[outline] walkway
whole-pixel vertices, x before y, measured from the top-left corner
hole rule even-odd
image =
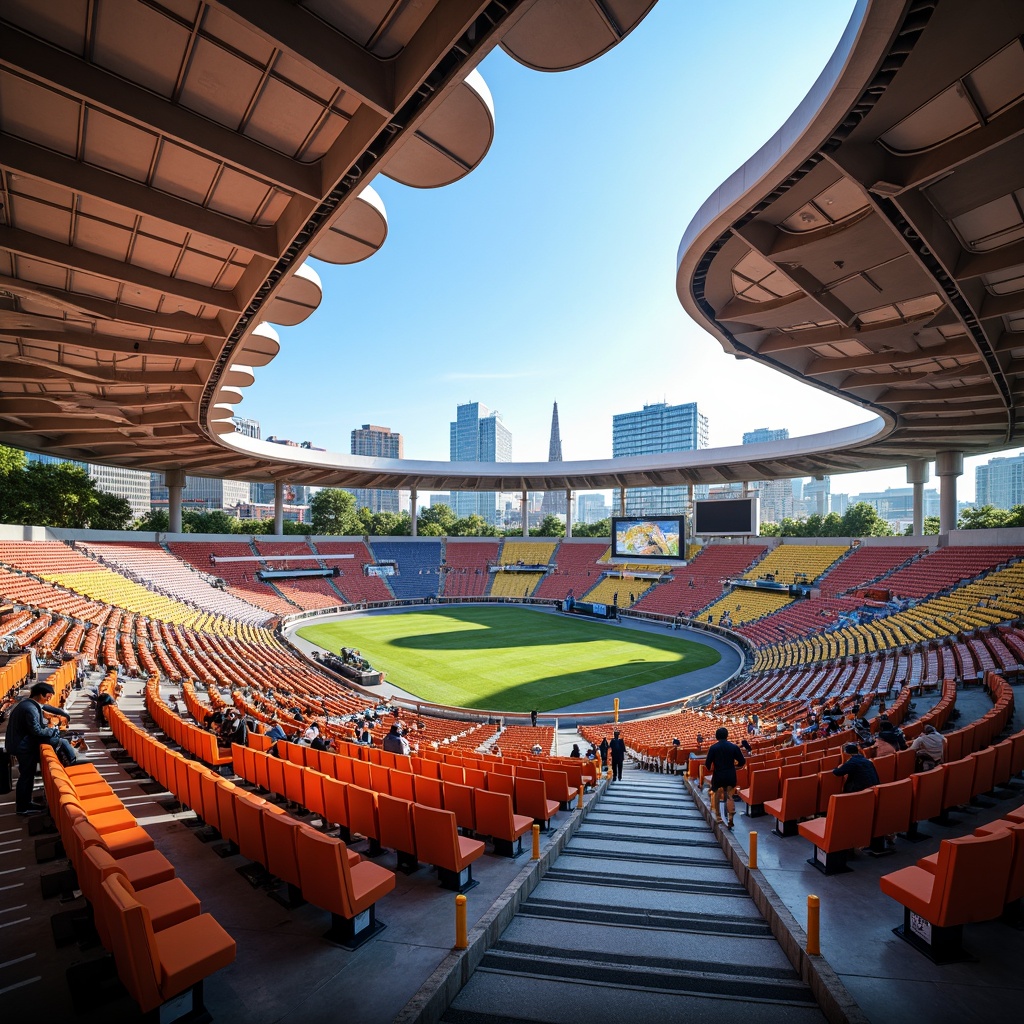
[[[728,862],[679,777],[647,774],[627,767],[623,781],[610,785],[499,939],[484,955],[473,977],[441,1019],[449,1024],[492,1024],[525,1021],[571,1024],[583,1020],[661,1021],[734,1019],[754,1013],[758,1021],[800,1024],[824,1020],[809,989],[802,984]]]

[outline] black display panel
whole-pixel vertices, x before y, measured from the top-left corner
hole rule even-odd
[[[677,516],[661,516],[657,517],[613,517],[611,521],[612,556],[616,558],[627,558],[634,561],[649,561],[663,559],[679,560],[685,557],[685,519]]]
[[[696,536],[756,536],[759,531],[759,501],[757,497],[748,497],[735,499],[707,499],[695,501],[693,531]]]

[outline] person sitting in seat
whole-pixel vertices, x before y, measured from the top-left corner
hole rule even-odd
[[[910,747],[915,753],[915,771],[928,771],[933,769],[943,762],[945,758],[947,744],[945,739],[932,724],[924,726],[923,732],[912,742]]]
[[[582,755],[578,744],[574,744],[568,757],[575,758],[581,758]]]
[[[391,726],[389,731],[383,740],[382,746],[384,750],[394,754],[409,755],[410,751],[410,747],[408,742],[402,734],[400,723],[396,722]]]
[[[863,755],[857,743],[851,742],[844,745],[843,752],[847,757],[845,761],[833,769],[833,775],[845,778],[843,792],[848,793],[858,792],[869,788],[878,785],[880,780],[876,769],[869,759]]]

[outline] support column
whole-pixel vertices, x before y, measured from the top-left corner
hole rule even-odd
[[[955,451],[936,452],[935,468],[940,484],[940,534],[947,534],[956,528],[957,518],[957,488],[956,479],[963,473],[963,453]]]
[[[182,533],[182,503],[183,491],[186,486],[186,474],[182,468],[164,473],[164,480],[169,492],[169,533]]]
[[[521,497],[521,517],[522,535],[525,539],[529,537],[529,525],[528,521],[529,517],[528,492],[524,487]]]
[[[278,536],[283,536],[283,529],[284,515],[283,510],[285,485],[283,481],[276,481],[274,493],[274,534]]]
[[[619,517],[625,517],[626,513],[626,501],[627,489],[623,486],[620,490],[620,500]]]
[[[410,490],[410,504],[411,526],[411,537],[418,537],[417,513],[418,489],[416,486],[412,486]]]
[[[913,486],[913,526],[912,531],[914,536],[922,536],[924,531],[923,523],[924,517],[924,500],[923,496],[924,486],[929,480],[930,473],[928,463],[924,460],[911,460],[907,466],[907,482]]]
[[[572,535],[573,497],[573,493],[572,489],[566,489],[566,539],[571,539]]]

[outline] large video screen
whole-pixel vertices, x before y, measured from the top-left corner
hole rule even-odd
[[[612,557],[640,560],[671,559],[679,560],[685,556],[685,520],[681,517],[630,517],[626,518],[612,517]]]
[[[756,536],[759,531],[759,500],[756,496],[736,499],[711,499],[695,501],[693,531],[695,536]]]

